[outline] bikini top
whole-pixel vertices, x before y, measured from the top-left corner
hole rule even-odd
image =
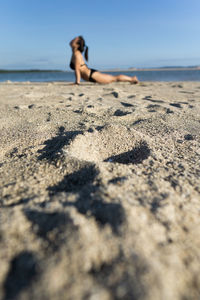
[[[70,64],[70,68],[73,70],[75,70],[75,66],[74,62],[71,61]],[[80,65],[80,67],[84,66],[85,64],[86,66],[88,65],[84,63],[84,64]]]

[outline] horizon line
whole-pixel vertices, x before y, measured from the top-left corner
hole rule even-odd
[[[106,68],[99,70],[106,71],[136,71],[145,70],[149,70],[172,69],[195,69],[200,70],[200,65],[179,66],[172,66],[168,65],[170,66],[152,67],[138,67],[116,68],[118,67],[110,68]],[[37,69],[32,68],[24,69],[25,68],[10,69],[6,69],[2,68],[4,69],[0,69],[0,73],[23,72],[74,72],[70,70],[54,69],[45,69],[35,68]]]

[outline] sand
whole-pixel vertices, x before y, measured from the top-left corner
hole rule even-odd
[[[76,86],[64,82],[50,83],[16,83],[9,82],[0,84],[0,139],[1,143],[0,156],[0,258],[0,299],[35,299],[39,300],[82,299],[99,300],[122,299],[168,300],[175,299],[200,299],[200,116],[200,82],[143,82],[138,85],[131,85],[127,83],[117,83],[106,85],[86,83]]]

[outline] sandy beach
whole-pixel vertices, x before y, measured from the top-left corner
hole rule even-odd
[[[112,300],[118,299],[171,300],[200,300],[200,128],[200,82],[142,82],[136,86],[126,83],[115,83],[108,85],[84,83],[78,86],[63,82],[35,83],[26,82],[18,83],[0,83],[0,208],[0,300],[12,299],[53,300],[69,299]]]

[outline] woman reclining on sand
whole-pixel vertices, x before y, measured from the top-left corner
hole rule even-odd
[[[79,84],[81,78],[87,81],[105,84],[119,81],[122,82],[128,82],[136,84],[138,81],[137,77],[135,76],[132,77],[124,75],[117,75],[115,76],[98,72],[98,71],[93,69],[89,69],[87,65],[84,61],[82,54],[85,48],[85,50],[84,55],[86,60],[88,61],[88,47],[86,47],[85,42],[85,41],[82,36],[79,36],[75,38],[70,42],[70,45],[72,49],[72,55],[70,64],[70,68],[75,71],[75,73],[76,79],[75,84]]]

